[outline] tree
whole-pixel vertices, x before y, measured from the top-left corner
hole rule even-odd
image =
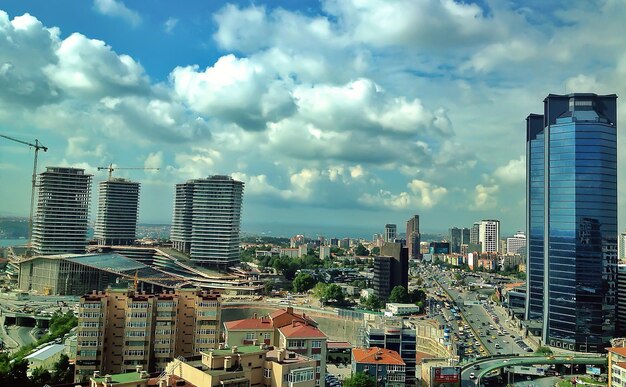
[[[44,386],[44,385],[52,383],[52,376],[48,370],[41,367],[37,367],[39,368],[34,369],[31,376],[31,382],[36,386]]]
[[[380,254],[380,247],[373,247],[371,251],[371,255],[374,256],[376,256]]]
[[[265,281],[263,286],[265,295],[269,295],[274,289],[274,284],[273,282],[268,280],[269,281]]]
[[[416,305],[419,303],[423,303],[424,300],[426,300],[426,293],[421,289],[414,289],[408,294],[409,302],[411,303],[415,303]]]
[[[343,384],[344,387],[376,387],[376,382],[375,378],[363,372],[357,372],[350,377],[344,379]]]
[[[540,346],[535,352],[536,354],[545,356],[549,356],[553,354],[552,350],[548,347],[544,346]]]
[[[319,282],[314,286],[313,290],[313,294],[316,298],[321,299],[325,297],[325,292],[328,285],[324,284],[326,283]]]
[[[369,294],[367,298],[362,297],[360,300],[361,305],[367,309],[375,311],[377,311],[382,308],[382,303],[379,297],[373,294]]]
[[[403,286],[399,285],[393,288],[390,294],[388,301],[392,303],[406,303],[410,302],[410,300],[408,294],[406,290]]]
[[[54,368],[52,376],[53,382],[58,384],[71,383],[73,380],[74,366],[69,363],[69,359],[67,355],[62,354],[58,361],[54,364]]]
[[[326,287],[324,293],[324,297],[327,302],[338,304],[342,304],[345,300],[345,296],[342,289],[339,285],[335,284],[331,284]]]
[[[305,292],[311,289],[315,286],[317,282],[309,273],[298,273],[292,283],[293,289],[297,293]]]
[[[359,243],[355,250],[355,255],[360,256],[365,256],[369,255],[369,250],[362,245],[364,244]]]

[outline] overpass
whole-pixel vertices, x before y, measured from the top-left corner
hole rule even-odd
[[[43,329],[48,329],[50,321],[53,318],[49,315],[33,314],[18,312],[11,312],[3,311],[2,314],[5,318],[5,325],[29,326],[32,327],[36,326]]]
[[[475,372],[477,380],[477,385],[480,385],[482,378],[494,371],[505,367],[514,366],[547,365],[560,365],[575,364],[594,365],[607,366],[608,360],[605,356],[576,355],[568,356],[524,356],[502,357],[496,357],[484,358],[478,361],[465,365],[462,370],[462,380],[469,380],[469,375],[475,365],[479,365],[481,368]]]

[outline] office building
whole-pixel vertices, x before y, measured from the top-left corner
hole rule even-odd
[[[373,377],[379,385],[383,385],[387,387],[405,387],[406,365],[399,353],[393,350],[382,348],[374,347],[372,348],[356,348],[352,350],[352,373],[363,372]]]
[[[85,174],[85,169],[57,167],[47,167],[46,171],[38,174],[38,188],[37,211],[33,221],[32,244],[35,254],[42,255],[48,255],[72,253],[80,254],[85,252],[89,214],[89,208],[91,181],[91,175]]]
[[[544,100],[544,115],[530,114],[527,119],[527,237],[528,241],[526,318],[542,322],[542,339],[547,345],[579,351],[602,352],[615,330],[616,279],[617,267],[617,140],[617,95],[575,94],[551,95]]]
[[[480,222],[475,222],[472,226],[470,230],[470,244],[472,244],[477,245],[479,242],[479,238]]]
[[[217,347],[220,336],[221,300],[219,292],[178,289],[174,292],[155,294],[136,293],[123,290],[110,290],[106,292],[94,292],[80,298],[77,335],[76,382],[97,371],[103,374],[130,372],[141,366],[148,372],[163,371],[168,363],[179,356],[186,357],[195,356]]]
[[[617,294],[616,317],[616,334],[622,337],[626,336],[626,263],[619,263],[617,273]]]
[[[375,295],[382,300],[386,300],[395,286],[402,286],[408,290],[408,249],[399,243],[383,243],[381,248],[380,255],[374,258],[374,263],[372,285]]]
[[[392,243],[396,241],[397,233],[397,228],[396,224],[387,224],[385,225],[384,236],[383,241],[386,242],[392,242]]]
[[[506,254],[519,254],[525,256],[526,254],[526,235],[524,231],[518,231],[515,235],[506,239]]]
[[[479,224],[479,232],[478,241],[481,245],[482,249],[481,252],[485,253],[500,252],[500,222],[497,220],[482,220]]]
[[[451,253],[460,253],[461,251],[462,239],[462,229],[455,227],[449,229],[448,236],[448,241],[449,239]]]
[[[239,263],[240,223],[244,183],[233,179],[228,176],[215,175],[207,178],[191,180],[176,186],[174,207],[171,236],[173,247],[190,255],[191,260],[198,264],[222,270]]]
[[[622,260],[626,260],[626,230],[619,235],[618,244],[619,259]]]
[[[120,178],[113,178],[99,183],[99,197],[97,219],[94,230],[94,238],[99,245],[133,245],[136,237],[139,197],[140,188],[139,183]]]
[[[414,215],[407,221],[406,230],[406,245],[408,249],[409,259],[415,260],[421,258],[420,247],[421,239],[420,228],[419,215]]]

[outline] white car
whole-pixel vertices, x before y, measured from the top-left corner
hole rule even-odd
[[[473,373],[470,373],[469,377],[471,380],[475,379],[476,375],[475,377],[475,373],[471,372]]]

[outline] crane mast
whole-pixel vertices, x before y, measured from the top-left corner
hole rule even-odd
[[[99,171],[104,170],[108,170],[108,180],[112,180],[112,172],[119,169],[124,170],[160,170],[160,168],[135,167],[114,167],[112,163],[108,165],[110,166],[102,167],[97,167],[98,172]]]
[[[36,139],[34,144],[1,134],[0,133],[0,137],[6,138],[6,139],[26,145],[35,149],[34,156],[34,162],[32,178],[31,200],[30,204],[29,225],[29,243],[32,243],[33,215],[34,215],[34,203],[36,184],[36,179],[38,160],[38,153],[40,149],[47,153],[48,148],[44,146]]]

